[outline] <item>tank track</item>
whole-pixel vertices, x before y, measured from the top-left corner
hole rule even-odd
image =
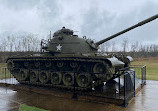
[[[95,64],[100,63],[104,64],[105,62],[105,58],[102,58],[80,57],[39,57],[28,56],[30,57],[16,57],[8,58],[8,66],[10,62],[12,63],[12,64],[11,68],[9,65],[8,68],[12,74],[17,80],[18,81],[23,84],[35,85],[47,87],[53,87],[67,89],[74,89],[74,84],[72,84],[72,82],[76,81],[76,85],[75,86],[76,90],[84,90],[91,89],[100,85],[104,82],[103,81],[99,79],[97,79],[93,73],[93,68]],[[83,73],[85,75],[80,75],[82,76],[89,75],[85,77],[89,78],[87,79],[91,78],[88,83],[88,86],[86,83],[86,86],[82,87],[83,86],[82,84],[79,86],[78,84],[81,82],[77,82],[81,79],[79,79],[80,76],[78,75]],[[52,79],[51,80],[52,74],[53,73],[61,73],[61,82],[58,84],[51,83]],[[71,84],[67,83],[63,83],[65,82],[63,81],[67,79],[62,79],[65,77],[66,73],[71,73],[72,77],[73,76],[75,80],[72,81]],[[45,82],[41,82],[39,78],[41,77],[41,72],[45,72],[44,73],[49,76],[46,78],[51,77]],[[31,72],[38,72],[38,77],[36,81],[31,81]],[[75,78],[72,74],[74,74],[75,72]],[[23,73],[27,73],[28,74],[23,74]],[[27,76],[28,77],[23,77],[23,76]],[[77,66],[75,66],[76,64],[77,62]],[[20,73],[21,75],[18,74]]]

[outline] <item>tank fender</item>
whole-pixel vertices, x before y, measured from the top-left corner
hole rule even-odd
[[[7,58],[6,61],[6,63],[11,59]]]
[[[131,63],[133,60],[134,59],[130,56],[126,56],[126,57]]]
[[[106,58],[107,62],[112,66],[110,67],[115,67],[119,66],[120,68],[120,66],[123,67],[124,67],[125,63],[119,60],[115,57],[111,57],[113,58]]]

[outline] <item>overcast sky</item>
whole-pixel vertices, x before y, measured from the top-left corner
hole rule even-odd
[[[38,34],[40,39],[45,38],[45,36],[49,34],[49,31],[55,32],[55,31],[60,29],[64,26],[78,32],[74,32],[81,37],[85,35],[89,38],[93,39],[98,41],[131,26],[139,22],[140,21],[152,16],[158,13],[158,0],[0,0],[0,37],[2,38],[10,34],[25,33],[29,33]],[[130,41],[141,41],[141,43],[158,43],[158,19],[143,26],[126,33],[115,39],[116,42],[122,40],[126,38]]]

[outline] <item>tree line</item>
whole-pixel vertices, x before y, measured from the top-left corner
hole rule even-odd
[[[114,40],[113,42],[110,42],[109,41],[105,43],[100,46],[100,51],[103,52],[109,53],[112,54],[110,53],[122,54],[129,55],[136,58],[145,57],[158,57],[158,44],[142,44],[137,41],[131,43],[127,40],[129,39],[124,39],[119,47]]]
[[[0,62],[2,63],[6,62],[7,58],[10,56],[18,55],[21,56],[37,53],[39,53],[40,49],[40,40],[38,36],[34,34],[28,33],[30,34],[21,34],[23,35],[17,34],[16,36],[16,34],[1,38],[0,41],[1,41],[0,44]]]
[[[40,39],[37,35],[33,34],[25,34],[21,35],[17,34],[18,35],[13,34],[15,35],[11,35],[4,38],[2,39],[1,37],[0,48],[0,62],[5,62],[7,57],[13,55],[26,55],[32,53],[39,53],[40,51],[40,44],[41,40]],[[128,39],[124,39],[119,47],[115,40],[111,42],[109,41],[101,45],[99,49],[101,53],[102,52],[105,53],[109,53],[124,54],[129,55],[136,58],[145,57],[158,57],[158,44],[143,45],[137,41],[132,43],[129,42]]]
[[[23,52],[30,51],[34,51],[36,52],[40,50],[40,40],[38,36],[34,34],[29,33],[31,34],[18,35],[14,35],[8,36],[2,39],[0,43],[0,51],[3,52]]]

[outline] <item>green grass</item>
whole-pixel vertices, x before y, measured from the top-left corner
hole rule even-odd
[[[10,71],[6,70],[6,75],[5,72],[4,66],[5,68],[7,64],[5,63],[0,63],[0,79],[9,78],[13,77],[12,76],[9,72]]]
[[[2,67],[6,67],[8,65],[5,63],[0,63],[1,68]]]
[[[131,64],[134,65],[146,65],[147,69],[146,70],[146,75],[147,73],[146,78],[148,80],[158,80],[158,58],[145,58],[141,59],[135,59],[135,61]]]
[[[19,111],[48,111],[50,110],[46,110],[35,107],[29,106],[25,104],[22,104],[21,106],[20,104]]]

